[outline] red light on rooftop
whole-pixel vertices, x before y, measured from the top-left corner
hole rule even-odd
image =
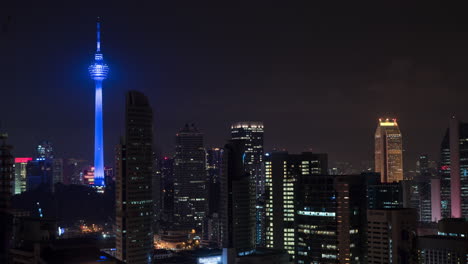
[[[20,158],[15,158],[15,163],[27,163],[28,161],[32,161],[32,158],[30,157],[24,157]]]

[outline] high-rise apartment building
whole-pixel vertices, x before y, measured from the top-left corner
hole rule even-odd
[[[247,169],[244,157],[245,149],[245,143],[239,140],[232,140],[224,147],[223,160],[223,166],[222,175],[220,180],[221,186],[220,193],[221,197],[220,202],[220,213],[222,248],[229,252],[227,255],[228,259],[226,263],[234,263],[232,259],[238,256],[243,256],[253,254],[255,249],[255,193],[249,170]]]
[[[27,166],[28,162],[32,161],[32,157],[22,157],[20,158],[15,158],[15,165],[14,190],[14,194],[20,194],[26,191],[26,186],[27,178],[26,180],[27,174]]]
[[[452,117],[448,128],[441,144],[441,152],[439,172],[440,177],[441,209],[442,217],[451,217],[458,218],[463,217],[468,218],[468,123],[459,122],[455,117]]]
[[[244,161],[246,170],[251,174],[251,180],[256,184],[254,185],[256,196],[256,244],[259,246],[265,246],[265,216],[264,203],[265,199],[264,195],[265,191],[265,175],[263,170],[264,140],[264,127],[262,122],[244,121],[246,122],[238,122],[231,125],[231,136],[232,140],[240,140],[245,143],[244,150],[245,148]]]
[[[266,217],[266,247],[277,249],[287,250],[290,255],[294,257],[297,244],[296,219],[296,205],[298,201],[295,196],[298,192],[298,181],[300,176],[309,176],[312,178],[322,174],[327,174],[328,166],[327,154],[304,153],[296,155],[285,152],[278,152],[265,155],[266,195],[266,201],[265,205]]]
[[[416,210],[411,208],[392,209],[368,210],[367,215],[367,259],[368,263],[378,263],[387,264],[391,263],[400,264],[404,264],[417,263],[416,240],[417,216]]]
[[[206,167],[205,156],[205,151],[203,143],[203,134],[193,125],[186,124],[176,135],[176,149],[174,157],[174,213],[175,221],[183,228],[201,230],[202,225],[207,209]]]
[[[375,171],[381,174],[381,182],[385,183],[388,182],[397,182],[403,180],[403,157],[402,136],[396,119],[379,119],[379,123],[375,133]]]
[[[140,92],[134,91],[129,91],[126,96],[125,125],[125,136],[117,149],[117,160],[116,168],[117,172],[116,183],[116,257],[121,261],[134,264],[152,264],[153,248],[153,232],[152,228],[154,217],[154,210],[152,186],[152,182],[154,174],[153,167],[153,117],[152,110],[146,96]]]

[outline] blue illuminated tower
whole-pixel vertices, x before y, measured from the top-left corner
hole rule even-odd
[[[102,82],[107,78],[109,67],[104,63],[103,59],[103,55],[100,49],[100,23],[98,18],[97,25],[97,44],[95,56],[95,60],[93,64],[89,66],[89,72],[91,77],[95,82],[96,93],[95,96],[95,131],[94,162],[94,186],[99,187],[104,187],[105,184],[104,179],[103,137],[103,125],[102,102]]]

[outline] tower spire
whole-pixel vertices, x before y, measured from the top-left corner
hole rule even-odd
[[[97,36],[97,48],[96,50],[98,54],[100,51],[100,17],[97,17],[97,34],[96,32]]]

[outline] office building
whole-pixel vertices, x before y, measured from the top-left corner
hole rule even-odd
[[[27,173],[26,178],[26,187],[27,191],[35,190],[36,189],[40,189],[46,192],[54,192],[54,181],[53,168],[53,164],[52,160],[48,158],[44,158],[40,157],[28,162],[26,166]]]
[[[220,181],[221,187],[220,192],[221,196],[220,203],[220,213],[222,246],[225,252],[225,256],[227,259],[227,263],[231,263],[236,256],[244,256],[253,254],[255,250],[255,191],[249,170],[245,167],[245,161],[243,158],[245,151],[245,143],[240,140],[232,140],[224,146],[222,176]]]
[[[366,175],[309,175],[305,174],[300,176],[297,185],[295,221],[296,231],[294,239],[295,243],[295,261],[300,264],[311,263],[363,263],[365,255],[366,198]]]
[[[468,222],[464,219],[451,219],[447,218],[438,222],[438,235],[419,236],[417,245],[418,247],[419,263],[431,264],[448,263],[464,264],[468,263]]]
[[[176,146],[174,158],[174,220],[178,223],[181,228],[201,230],[204,217],[208,208],[207,199],[206,176],[206,169],[205,152],[203,142],[203,134],[196,128],[194,124],[190,125],[186,124],[176,135]]]
[[[37,149],[37,158],[52,159],[54,158],[54,154],[53,147],[52,143],[46,140],[45,140],[38,144],[36,151]]]
[[[417,216],[416,209],[404,208],[398,209],[372,209],[367,211],[367,259],[368,263],[387,263],[404,264],[417,263],[417,251],[415,246],[416,242]]]
[[[14,188],[14,194],[20,194],[26,191],[26,186],[27,166],[28,162],[32,161],[32,157],[23,157],[19,158],[15,158],[15,167]]]
[[[293,257],[295,256],[297,233],[295,228],[296,222],[296,214],[295,201],[298,202],[295,196],[298,191],[298,186],[297,182],[300,176],[310,176],[316,177],[317,175],[326,174],[328,169],[328,162],[326,154],[303,153],[301,154],[289,154],[286,152],[276,152],[265,156],[266,193],[266,201],[265,205],[266,217],[266,247],[271,248],[285,250]]]
[[[173,221],[174,211],[174,159],[169,157],[163,157],[160,161],[161,183],[162,193],[161,202],[162,210],[162,214],[161,218],[172,225]]]
[[[403,180],[403,157],[402,136],[396,119],[379,119],[379,123],[375,133],[375,172],[381,173],[381,183],[394,182],[398,182]]]
[[[440,175],[441,211],[442,217],[447,218],[454,217],[452,218],[468,217],[468,123],[459,122],[455,116],[450,119],[449,127],[446,132],[441,145],[441,152],[439,174]]]
[[[404,206],[403,195],[403,187],[401,183],[377,183],[369,183],[367,187],[368,209],[380,209],[403,208]]]
[[[263,205],[265,200],[264,196],[265,190],[265,175],[263,171],[264,139],[264,127],[262,122],[257,122],[248,121],[244,122],[238,122],[231,125],[231,140],[241,140],[246,145],[244,146],[245,152],[245,166],[252,178],[251,180],[255,182],[254,186],[256,193],[256,198],[257,202],[256,207],[257,212],[256,215],[256,244],[259,246],[265,246],[265,213]]]
[[[153,245],[153,232],[152,228],[154,217],[152,182],[154,173],[153,166],[153,114],[147,98],[144,94],[136,91],[129,91],[126,96],[125,123],[125,136],[117,149],[117,161],[116,168],[117,172],[116,185],[116,257],[121,261],[128,263],[137,264],[141,263],[148,264],[152,263]]]
[[[63,159],[59,158],[54,158],[52,162],[53,170],[53,183],[54,185],[58,183],[63,183]]]
[[[94,186],[98,188],[104,187],[104,160],[103,123],[102,100],[103,95],[102,92],[102,85],[103,81],[108,77],[109,67],[104,63],[103,56],[101,52],[100,31],[100,23],[98,20],[97,25],[97,41],[96,52],[94,58],[94,62],[88,68],[91,79],[95,81],[95,120],[94,155]]]
[[[222,161],[223,153],[223,148],[209,148],[206,152],[206,162],[207,174],[208,204],[208,214],[210,215],[214,213],[218,213],[219,209],[220,191],[219,192],[220,184],[220,179],[222,170],[223,160]]]

